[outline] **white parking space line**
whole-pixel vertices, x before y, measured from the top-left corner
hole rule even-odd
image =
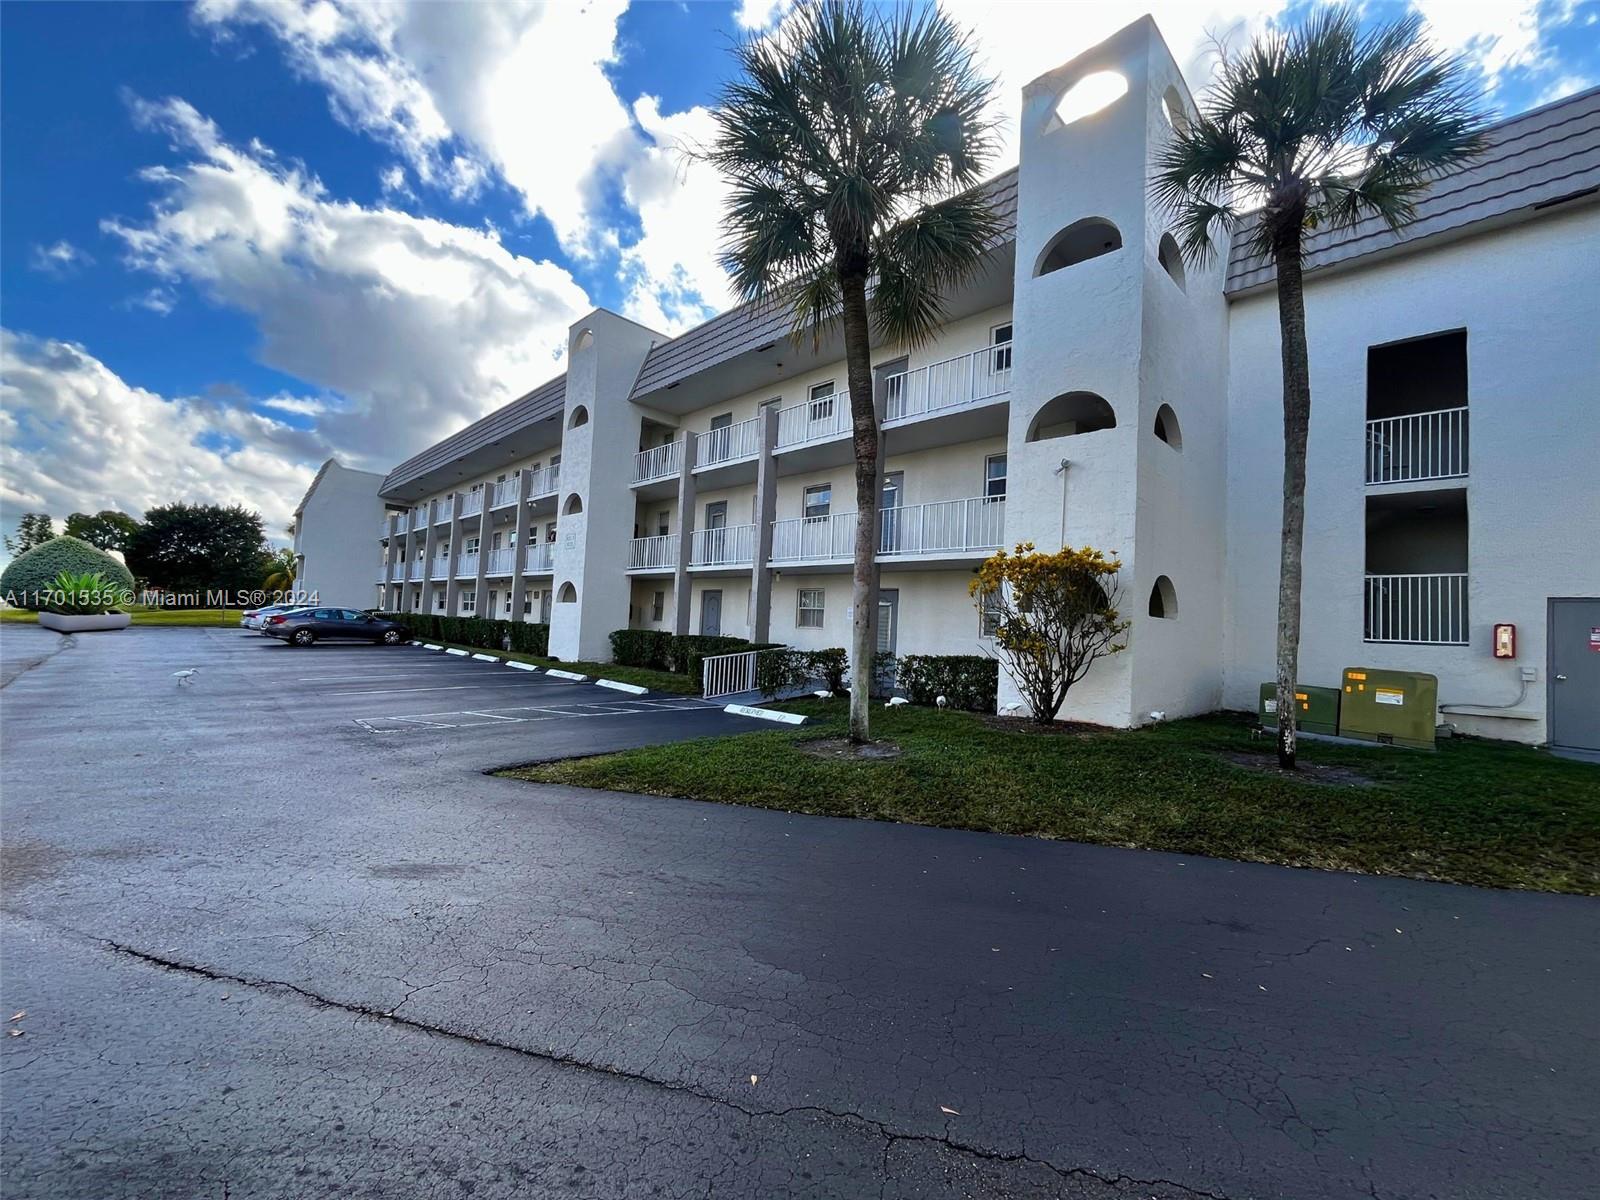
[[[416,727],[447,729],[481,727],[496,723],[526,723],[562,719],[578,719],[679,710],[720,710],[722,706],[689,697],[675,699],[616,702],[510,706],[476,710],[457,710],[418,714],[386,714],[354,719],[356,724],[375,734],[393,733]]]

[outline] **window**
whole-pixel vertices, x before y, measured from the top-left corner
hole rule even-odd
[[[670,518],[670,510],[663,510],[658,513],[657,528],[657,532],[659,536],[665,536],[669,534]]]
[[[491,617],[495,614],[497,608],[499,595],[498,589],[489,589],[487,593],[487,602],[485,608],[485,613]]]
[[[459,607],[461,614],[471,614],[475,612],[476,606],[476,595],[475,591],[468,590],[460,593]]]
[[[539,595],[538,591],[531,589],[527,589],[524,593],[522,607],[522,613],[525,618],[531,615],[533,602]]]
[[[809,403],[808,420],[813,421],[824,421],[832,418],[834,411],[834,402],[835,384],[832,380],[811,386],[808,395]]]
[[[1012,364],[1012,348],[1013,328],[1012,323],[1008,322],[994,327],[991,331],[991,373],[1000,373],[1010,371]]]
[[[1007,477],[1007,454],[989,455],[985,461],[985,471],[984,494],[985,498],[1002,498],[1006,497]]]
[[[803,516],[807,519],[820,519],[828,516],[831,508],[831,484],[822,484],[805,487],[803,497]]]
[[[503,531],[496,531],[493,535],[491,545],[491,550],[499,550],[503,548],[504,536]]]
[[[1122,238],[1116,226],[1103,218],[1093,217],[1080,220],[1064,228],[1053,237],[1040,257],[1034,272],[1035,276],[1042,276],[1118,250],[1122,247]]]
[[[987,639],[991,639],[995,636],[1000,624],[1001,615],[997,600],[992,594],[986,594],[983,598],[980,610],[980,626],[979,637]]]
[[[476,536],[470,536],[465,539],[463,547],[463,553],[467,555],[475,554],[479,551],[480,545],[480,539]]]
[[[434,610],[441,613],[445,611],[445,606],[446,596],[444,590],[436,590],[434,594]]]
[[[657,622],[663,621],[664,612],[664,591],[657,590],[653,592],[651,608],[651,620]]]
[[[513,598],[511,589],[507,589],[504,594],[502,610],[508,617],[511,615]]]
[[[796,628],[822,628],[824,623],[825,589],[800,588],[797,594],[797,609]]]

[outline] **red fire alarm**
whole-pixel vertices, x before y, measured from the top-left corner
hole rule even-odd
[[[1500,623],[1493,626],[1493,656],[1497,659],[1511,659],[1515,657],[1516,634],[1514,624],[1508,623]]]

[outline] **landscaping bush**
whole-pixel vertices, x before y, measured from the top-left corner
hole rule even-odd
[[[116,605],[127,603],[128,595],[120,586],[111,584],[101,572],[85,573],[62,572],[54,580],[48,596],[47,611],[60,615],[102,615],[116,610]]]
[[[670,642],[670,670],[699,680],[702,673],[701,663],[705,657],[755,649],[750,642],[742,638],[720,635],[674,635]]]
[[[118,592],[133,592],[134,579],[126,567],[110,555],[75,537],[60,536],[43,543],[16,557],[0,574],[0,592],[10,604],[37,612],[47,600],[56,578],[64,572],[75,576],[98,573],[103,576],[108,587]]]
[[[813,677],[821,679],[828,691],[837,693],[843,690],[845,676],[848,670],[849,662],[847,651],[843,648],[834,647],[807,652],[808,665]]]
[[[511,648],[517,652],[542,657],[548,657],[549,624],[526,622],[510,622]]]
[[[672,636],[668,631],[624,629],[613,631],[610,635],[613,661],[621,665],[667,670],[670,659]]]
[[[505,637],[510,636],[510,650],[541,657],[548,656],[549,625],[473,617],[450,617],[432,613],[383,611],[376,615],[403,624],[415,639],[443,641],[489,650],[505,651]]]
[[[996,659],[978,655],[907,655],[898,659],[898,684],[912,703],[932,704],[942,694],[950,707],[976,712],[993,713],[996,707],[999,663]]]
[[[756,657],[755,685],[764,697],[770,698],[778,694],[800,686],[811,678],[810,656],[807,652],[785,647],[778,647],[760,652]]]

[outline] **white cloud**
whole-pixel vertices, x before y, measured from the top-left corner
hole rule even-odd
[[[740,0],[735,16],[736,24],[743,30],[758,32],[766,30],[776,25],[780,18],[791,5],[791,0]]]
[[[85,267],[93,264],[94,260],[90,254],[65,240],[60,240],[50,245],[33,245],[29,263],[31,269],[59,277],[66,277]]]
[[[128,383],[79,345],[0,329],[0,503],[9,526],[22,511],[48,511],[59,520],[72,511],[124,510],[140,517],[152,505],[176,501],[243,505],[262,512],[269,533],[279,536],[327,448],[318,436],[206,397],[168,398]]]
[[[130,266],[153,273],[165,284],[186,280],[213,301],[250,315],[260,331],[259,358],[269,365],[347,399],[349,407],[325,414],[317,428],[357,465],[384,468],[558,372],[570,323],[592,306],[564,268],[514,255],[494,233],[329,198],[318,179],[259,145],[243,150],[226,142],[214,124],[181,99],[162,102],[131,101],[138,122],[167,132],[187,160],[144,173],[162,191],[145,221],[107,220],[103,228],[123,243]]]

